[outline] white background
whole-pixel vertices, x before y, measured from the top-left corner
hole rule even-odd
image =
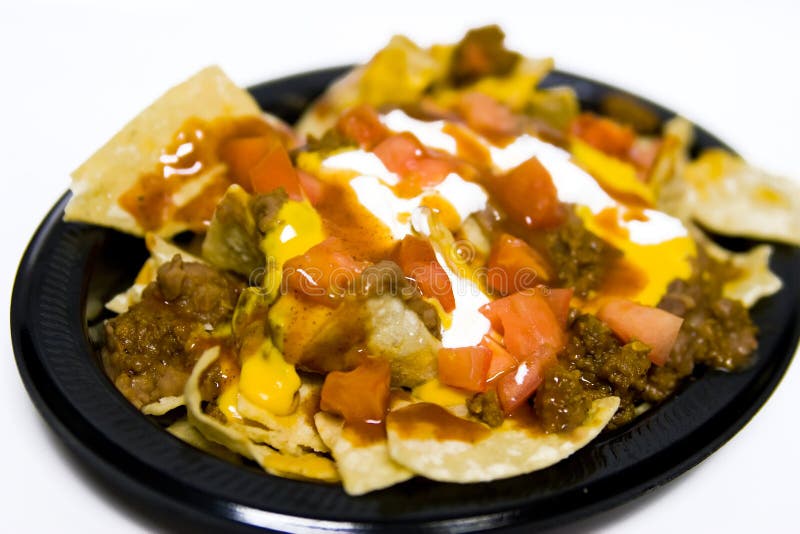
[[[138,532],[164,529],[101,486],[72,457],[38,415],[23,388],[14,364],[8,332],[8,307],[16,266],[39,221],[68,186],[68,173],[158,94],[207,64],[220,64],[236,82],[244,85],[307,69],[365,60],[394,33],[403,32],[424,44],[457,39],[467,27],[493,22],[503,25],[511,45],[529,55],[553,55],[559,67],[621,85],[677,110],[721,136],[755,164],[800,178],[798,80],[800,3],[790,1],[549,2],[377,2],[193,2],[3,1],[0,5],[0,251],[0,418],[1,530],[8,532]],[[582,531],[647,532],[713,532],[788,531],[796,528],[800,389],[800,370],[796,364],[756,418],[720,451],[679,479],[641,499],[573,527]]]

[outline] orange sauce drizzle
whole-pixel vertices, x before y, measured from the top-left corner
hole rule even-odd
[[[402,437],[412,439],[454,440],[474,443],[486,438],[491,434],[491,429],[482,424],[457,417],[438,405],[430,403],[417,403],[390,412],[386,419],[394,426]]]
[[[183,206],[175,206],[174,195],[191,182],[195,181],[205,172],[220,164],[219,148],[224,141],[237,137],[264,135],[273,131],[260,117],[245,117],[216,119],[210,122],[195,118],[188,119],[176,133],[170,143],[163,149],[156,169],[140,176],[131,188],[120,196],[119,205],[134,217],[142,228],[149,231],[157,230],[170,220],[184,223],[194,231],[204,231],[210,221],[217,203],[224,192],[233,182],[226,172],[221,172],[210,179],[203,189]]]

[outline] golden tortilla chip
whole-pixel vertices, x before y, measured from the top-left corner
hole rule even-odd
[[[570,432],[549,434],[519,425],[512,419],[507,419],[501,427],[492,430],[481,424],[456,417],[437,405],[425,403],[414,404],[390,413],[387,418],[388,451],[392,459],[419,475],[438,481],[465,483],[490,481],[528,473],[550,466],[569,456],[587,444],[603,430],[620,405],[618,397],[608,397],[594,401],[587,417],[583,424]]]
[[[185,405],[184,397],[181,395],[179,396],[168,396],[162,397],[158,400],[149,404],[142,406],[141,411],[146,415],[162,416],[172,410]]]
[[[728,262],[737,270],[737,276],[723,285],[723,295],[727,298],[739,300],[748,308],[752,306],[760,299],[778,292],[783,286],[782,280],[769,269],[769,260],[773,250],[771,246],[763,244],[757,246],[746,252],[735,253],[719,246],[699,230],[695,228],[693,234],[696,240],[701,243],[708,254],[717,261]]]
[[[261,116],[261,111],[254,99],[244,90],[236,86],[219,67],[208,67],[184,82],[172,88],[131,121],[72,174],[72,197],[65,211],[65,220],[87,222],[110,227],[142,237],[146,233],[133,216],[118,204],[120,197],[134,185],[140,177],[157,169],[163,148],[167,146],[186,121],[191,118],[207,121],[222,117]],[[212,167],[199,174],[175,195],[188,201],[203,189],[196,185],[207,182],[210,174],[220,172],[220,167]],[[188,228],[186,224],[168,220],[158,231],[159,235],[170,236]]]
[[[723,234],[752,237],[800,245],[800,185],[788,179],[769,174],[720,149],[713,149],[707,151],[687,166],[684,177],[688,189],[693,218],[706,227]]]
[[[208,440],[193,426],[185,419],[180,419],[165,429],[169,433],[188,444],[202,451],[213,455],[225,460],[236,464],[241,463],[240,457],[236,454],[223,446]]]
[[[344,489],[350,495],[356,496],[388,487],[412,478],[415,474],[392,460],[388,451],[387,441],[385,437],[363,442],[345,431],[344,422],[341,418],[324,412],[318,412],[315,417],[316,427],[324,442],[330,449],[339,471]]]
[[[411,103],[418,99],[434,80],[441,78],[447,65],[429,51],[421,48],[404,36],[394,36],[387,45],[375,54],[368,63],[351,70],[345,76],[334,82],[318,100],[308,108],[295,127],[301,135],[312,135],[319,138],[335,124],[340,114],[347,109],[361,103],[367,103],[376,107],[387,104],[398,104]]]
[[[320,137],[335,124],[340,114],[349,108],[364,103],[377,108],[386,105],[399,106],[418,103],[423,96],[429,96],[438,104],[445,107],[453,106],[464,93],[473,91],[488,95],[517,111],[523,109],[532,99],[537,85],[554,66],[551,58],[540,59],[520,58],[512,72],[502,76],[486,76],[467,86],[449,89],[446,82],[455,45],[440,45],[427,48],[422,48],[404,36],[394,36],[387,45],[376,53],[366,64],[356,67],[330,85],[323,95],[308,108],[296,125],[296,130],[302,135]]]
[[[303,377],[303,382],[298,391],[298,405],[294,412],[288,415],[277,416],[251,403],[242,395],[238,396],[237,409],[241,416],[248,420],[258,423],[258,427],[248,427],[248,434],[252,440],[263,443],[288,454],[297,455],[310,450],[321,452],[328,452],[328,448],[318,434],[314,422],[314,415],[319,409],[319,401],[321,389],[321,384],[319,380],[313,380],[307,377]]]
[[[184,396],[186,400],[188,421],[208,440],[222,445],[244,457],[254,460],[268,473],[289,478],[334,482],[339,480],[338,472],[334,463],[329,459],[314,453],[305,453],[297,456],[287,455],[269,447],[254,443],[248,438],[243,424],[235,422],[223,423],[203,411],[199,382],[202,375],[219,357],[219,347],[212,347],[204,352],[195,365],[185,387]]]

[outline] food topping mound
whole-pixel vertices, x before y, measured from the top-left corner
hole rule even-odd
[[[102,360],[107,373],[121,392],[138,408],[164,397],[181,395],[189,374],[204,348],[219,342],[214,337],[214,331],[230,321],[240,292],[244,285],[240,280],[230,274],[222,273],[204,264],[184,262],[177,254],[173,259],[159,268],[156,280],[148,285],[142,294],[141,300],[126,312],[108,321],[106,325],[106,345],[102,352]],[[221,372],[207,380],[208,392],[211,396],[226,378]]]
[[[757,332],[747,309],[782,286],[769,267],[770,246],[765,243],[746,252],[730,252],[715,244],[701,227],[797,244],[796,189],[719,149],[692,158],[691,125],[679,117],[663,124],[649,107],[620,94],[589,112],[571,87],[539,87],[553,65],[550,59],[530,59],[505,47],[503,31],[493,26],[471,30],[458,44],[424,48],[397,36],[371,59],[332,84],[292,127],[258,109],[250,95],[213,66],[166,93],[76,171],[66,218],[106,226],[143,237],[151,254],[130,287],[109,301],[100,350],[103,369],[124,397],[186,443],[225,458],[256,464],[272,475],[341,484],[353,496],[375,491],[417,476],[455,484],[488,481],[543,470],[585,446],[605,429],[622,428],[671,397],[688,377],[712,368],[735,372],[756,358]]]

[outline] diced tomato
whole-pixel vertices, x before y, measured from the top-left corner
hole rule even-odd
[[[548,281],[550,277],[548,264],[540,254],[523,241],[511,235],[503,233],[494,243],[488,261],[487,285],[494,291],[504,296],[521,290],[534,288],[543,282]]]
[[[500,377],[497,382],[497,392],[500,403],[505,413],[509,414],[521,405],[532,395],[542,382],[546,367],[555,361],[555,357],[531,361],[523,361],[512,371]]]
[[[635,134],[631,128],[620,124],[611,119],[595,115],[591,113],[582,113],[570,124],[570,130],[572,135],[581,139],[604,153],[622,159],[626,159],[635,140]]]
[[[489,369],[492,357],[492,353],[487,347],[478,346],[474,347],[448,348],[441,348],[438,353],[438,378],[444,384],[476,392],[482,392],[486,390],[487,373]]]
[[[505,372],[496,379],[498,396],[505,412],[510,413],[530,396],[542,382],[544,369],[556,361],[557,354],[563,349],[566,343],[566,336],[561,323],[551,307],[550,301],[542,295],[543,290],[534,290],[514,294],[492,302],[482,307],[480,311],[489,318],[495,330],[503,334],[504,344],[508,354],[520,364],[510,366],[507,358],[502,365],[498,360],[498,367],[504,368]],[[482,342],[489,346],[497,342],[490,336],[485,336]],[[557,297],[556,301],[560,302],[569,290],[564,290],[564,294]],[[490,366],[489,377],[497,378]]]
[[[556,189],[550,174],[536,157],[532,157],[504,175],[491,179],[487,184],[490,191],[500,205],[514,222],[532,228],[548,228],[557,226],[563,221],[565,214],[565,209],[559,201]]]
[[[683,322],[682,318],[660,309],[648,306],[641,305],[625,299],[614,298],[608,301],[602,306],[597,315],[599,319],[606,323],[622,341],[626,343],[637,339],[652,348],[648,358],[655,364],[661,366],[665,364],[674,345]]]
[[[301,170],[297,170],[298,179],[302,189],[309,201],[314,206],[316,206],[322,198],[324,187],[323,183],[319,179],[312,175]]]
[[[446,272],[436,259],[433,248],[427,240],[414,236],[408,235],[399,244],[394,255],[405,276],[414,279],[423,295],[430,298],[437,298],[445,311],[449,313],[455,308],[455,300],[451,282]]]
[[[479,310],[490,322],[492,330],[496,332],[502,336],[504,333],[503,317],[510,313],[510,300],[506,297],[493,301],[482,306]]]
[[[219,149],[219,158],[228,165],[231,178],[248,191],[252,191],[252,185],[250,179],[250,172],[278,141],[275,137],[264,135],[259,136],[233,138],[222,143]]]
[[[423,296],[437,299],[441,305],[445,312],[451,313],[455,307],[455,300],[451,282],[446,272],[439,263],[435,262],[424,263],[420,262],[410,266],[407,276],[415,280]]]
[[[545,297],[562,329],[566,329],[569,314],[570,304],[574,292],[574,288],[549,288],[545,290],[542,290]]]
[[[454,171],[454,167],[450,162],[432,157],[421,157],[414,161],[409,166],[409,171],[410,179],[424,188],[428,187],[432,187],[442,182],[450,173]]]
[[[504,328],[504,343],[509,352],[522,359],[529,360],[555,355],[563,349],[566,343],[566,337],[548,302],[538,291],[532,294],[520,293],[505,298],[511,298],[511,312],[503,318]]]
[[[436,262],[435,252],[430,242],[426,239],[412,235],[406,235],[399,243],[395,252],[394,256],[401,267],[405,264],[410,265],[419,262]]]
[[[485,335],[481,341],[480,345],[489,349],[492,353],[492,357],[487,374],[487,383],[490,383],[504,374],[516,366],[518,362],[499,342],[490,335]]]
[[[407,172],[413,161],[421,157],[424,152],[424,148],[415,136],[407,132],[390,136],[377,145],[373,151],[375,155],[379,158],[390,171],[400,174]]]
[[[489,303],[481,307],[480,311],[490,320],[493,329],[503,334],[504,344],[508,351],[518,359],[530,361],[555,355],[563,349],[566,343],[566,335],[548,302],[541,294],[540,290],[531,292],[517,293]]]
[[[516,136],[519,132],[519,121],[509,108],[488,95],[476,92],[470,92],[463,95],[459,101],[458,108],[468,125],[475,130],[489,137],[508,136]]]
[[[369,359],[350,372],[335,371],[327,374],[321,392],[320,408],[324,411],[340,415],[348,422],[352,423],[371,422],[379,422],[383,420],[388,410],[389,402],[391,373],[389,362],[384,359]]]
[[[292,258],[285,262],[283,269],[283,278],[288,287],[293,290],[302,298],[335,307],[339,302],[338,297],[342,296],[345,290],[367,266],[366,262],[356,260],[346,250],[343,242],[338,237],[330,237],[324,241],[310,248],[305,254]]]
[[[383,162],[387,169],[423,188],[435,186],[443,180],[454,168],[452,163],[443,159],[433,157],[429,155],[425,148],[414,135],[408,132],[404,132],[399,134],[391,135],[378,144],[372,152]]]
[[[250,171],[252,190],[256,193],[268,193],[280,187],[284,189],[292,200],[303,200],[303,195],[297,173],[285,148],[279,144],[274,144],[267,153]]]
[[[337,129],[346,137],[355,141],[363,148],[370,149],[387,137],[391,133],[381,121],[376,111],[370,105],[363,104],[350,109],[341,116],[337,123]]]

